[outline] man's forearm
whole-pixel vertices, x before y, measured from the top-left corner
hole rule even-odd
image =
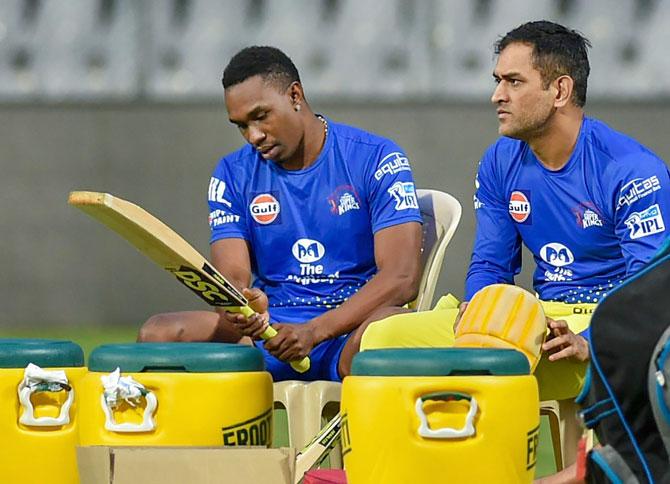
[[[401,306],[411,301],[416,297],[418,285],[418,277],[410,274],[386,273],[380,271],[354,295],[338,307],[327,312],[313,319],[307,323],[313,330],[314,337],[318,343],[353,331],[377,309],[381,307],[396,306]]]

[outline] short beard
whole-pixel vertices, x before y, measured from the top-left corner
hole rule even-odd
[[[543,116],[537,116],[530,120],[523,126],[517,129],[512,134],[506,134],[505,136],[523,141],[528,142],[543,135],[549,128],[557,109],[552,105],[548,112]]]

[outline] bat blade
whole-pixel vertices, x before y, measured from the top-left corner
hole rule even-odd
[[[295,475],[294,484],[298,484],[306,472],[312,468],[319,465],[326,457],[329,452],[335,447],[340,437],[342,420],[342,416],[338,413],[305,447],[296,457]]]
[[[173,274],[176,278],[210,305],[226,307],[247,307],[246,298],[210,264],[201,254],[172,229],[150,213],[135,204],[106,193],[83,191],[72,191],[67,202],[80,209],[118,234],[158,265]]]

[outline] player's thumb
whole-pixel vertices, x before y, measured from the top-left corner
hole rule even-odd
[[[243,295],[247,298],[249,307],[256,312],[260,314],[267,312],[269,304],[268,299],[264,292],[257,288],[244,288],[243,291]]]

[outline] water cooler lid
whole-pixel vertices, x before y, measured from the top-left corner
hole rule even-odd
[[[43,368],[68,367],[84,367],[84,355],[80,346],[70,341],[45,339],[18,339],[0,339],[0,368],[25,368],[30,362]]]
[[[265,366],[261,351],[254,347],[238,344],[214,343],[129,343],[127,344],[112,344],[102,345],[94,349],[89,356],[88,367],[90,371],[107,372],[112,372],[118,367],[124,372],[191,372],[195,373],[216,372],[248,372],[263,371]]]
[[[512,349],[471,348],[403,348],[401,349],[390,349],[368,350],[357,354],[353,360],[352,375],[371,376],[457,376],[480,375],[526,375],[531,372],[527,358],[521,353]]]

